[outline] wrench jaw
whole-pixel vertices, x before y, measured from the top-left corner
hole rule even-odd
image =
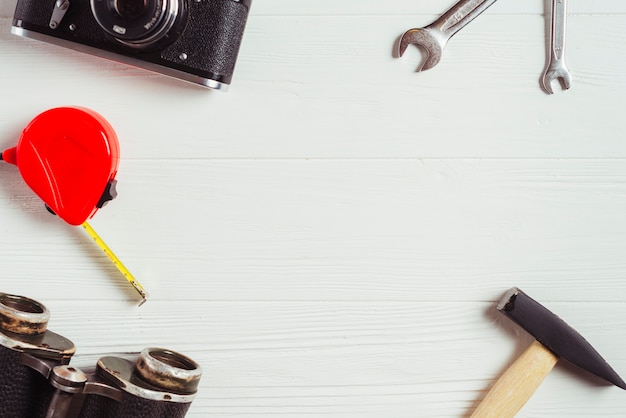
[[[419,72],[429,70],[438,64],[441,59],[446,42],[434,34],[432,29],[424,28],[415,28],[407,31],[401,36],[398,49],[398,56],[402,58],[409,45],[413,44],[420,48],[425,53],[426,57],[416,71]]]
[[[555,80],[559,80],[561,86],[563,90],[568,90],[571,86],[572,78],[571,74],[566,67],[559,67],[557,68],[550,68],[545,71],[542,77],[541,82],[541,86],[544,91],[548,94],[553,94],[552,83]]]

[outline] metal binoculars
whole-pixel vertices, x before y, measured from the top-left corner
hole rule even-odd
[[[70,365],[70,360],[76,349],[70,340],[47,329],[49,311],[44,305],[26,297],[0,293],[0,418],[184,418],[195,396],[201,376],[201,367],[194,361],[179,353],[161,348],[147,348],[131,358],[109,356],[100,358],[94,370],[84,371]]]

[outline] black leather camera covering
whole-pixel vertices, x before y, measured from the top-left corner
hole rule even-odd
[[[248,14],[249,6],[244,3],[231,0],[212,0],[200,3],[193,1],[188,2],[188,20],[186,29],[175,43],[162,51],[161,56],[166,61],[204,70],[212,73],[212,78],[223,82],[230,83],[232,77]],[[184,62],[180,57],[182,53],[186,53],[187,58]]]
[[[54,5],[56,0],[19,0],[16,7],[13,24],[20,27],[58,38],[152,63],[215,80],[227,84],[231,81],[249,11],[251,0],[180,0],[185,2],[186,15],[184,28],[180,33],[168,35],[168,44],[147,50],[135,50],[120,44],[106,34],[94,18],[88,0],[73,0],[64,20],[65,24],[54,30],[48,26]],[[68,22],[74,23],[73,30],[68,29]]]

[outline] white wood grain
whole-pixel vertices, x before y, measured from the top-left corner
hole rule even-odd
[[[626,149],[623,126],[626,92],[623,71],[626,60],[626,1],[568,1],[567,62],[575,77],[571,90],[547,96],[538,88],[545,61],[548,1],[499,1],[450,41],[439,67],[424,73],[414,73],[421,54],[413,47],[402,60],[394,57],[394,46],[403,30],[429,23],[452,4],[453,0],[396,1],[254,0],[231,90],[225,94],[208,91],[126,66],[9,34],[15,0],[0,1],[0,151],[15,144],[23,127],[39,112],[55,106],[73,104],[92,107],[114,125],[122,144],[117,198],[94,216],[92,224],[152,295],[149,303],[137,309],[133,291],[81,228],[70,227],[46,212],[12,166],[0,164],[0,290],[39,299],[52,310],[51,329],[73,340],[79,348],[73,364],[90,368],[102,354],[135,352],[147,346],[164,346],[187,354],[202,364],[205,373],[188,417],[299,417],[366,418],[466,417],[498,375],[523,351],[532,338],[494,311],[495,300],[510,286],[519,286],[582,332],[616,370],[625,376],[626,206]],[[518,417],[615,417],[625,415],[626,394],[560,362]]]
[[[621,137],[624,81],[622,71],[626,53],[626,15],[586,15],[569,18],[568,63],[574,75],[573,87],[566,93],[548,96],[538,87],[545,60],[545,25],[542,15],[522,15],[513,17],[482,16],[451,41],[441,64],[431,72],[414,73],[420,55],[416,47],[400,60],[392,56],[393,46],[401,32],[412,25],[412,16],[351,16],[342,18],[321,16],[259,17],[250,22],[230,93],[208,92],[119,64],[8,34],[9,18],[0,20],[0,54],[12,65],[5,65],[0,74],[0,88],[7,90],[21,80],[19,91],[11,95],[12,106],[2,113],[1,137],[9,144],[31,117],[50,107],[76,103],[96,108],[114,123],[122,138],[128,138],[122,151],[126,158],[453,158],[602,158],[625,157],[626,150]],[[150,130],[155,123],[159,125],[160,141]],[[160,97],[177,97],[176,102],[166,103]]]
[[[626,165],[620,160],[404,160],[218,160],[123,161],[119,171],[118,198],[100,211],[91,224],[152,291],[156,299],[261,300],[493,300],[506,286],[528,285],[546,292],[542,299],[578,301],[620,301],[626,288],[623,249],[626,244],[626,225],[622,220],[626,209]],[[114,299],[127,296],[111,283],[122,279],[81,229],[67,226],[49,214],[27,188],[19,183],[19,175],[13,166],[0,166],[2,176],[13,180],[0,209],[12,223],[4,226],[0,263],[12,277],[48,276],[45,294],[62,298],[69,286],[80,299]],[[27,267],[12,260],[28,260],[35,254],[42,261]],[[554,282],[569,283],[566,295]],[[57,263],[65,268],[52,269]],[[194,290],[186,289],[181,280]]]
[[[100,355],[122,353],[153,345],[157,334],[162,345],[185,351],[204,366],[204,374],[199,395],[190,412],[191,416],[235,416],[438,417],[465,416],[498,374],[528,345],[531,339],[494,310],[494,304],[444,301],[423,303],[374,301],[364,302],[311,302],[305,301],[269,302],[152,301],[139,310],[105,302],[53,302],[49,308],[54,312],[50,328],[72,338],[80,349],[74,362],[82,366],[93,365]],[[530,410],[529,416],[602,416],[602,411],[611,416],[611,405],[623,405],[623,391],[605,386],[595,379],[560,362],[522,412]],[[625,326],[622,303],[548,303],[547,306],[560,314],[581,331],[618,370],[626,368],[624,350],[615,344],[615,335],[621,333]],[[594,312],[596,319],[578,317],[581,311]],[[81,310],[79,321],[74,310]],[[609,323],[599,317],[612,318]]]

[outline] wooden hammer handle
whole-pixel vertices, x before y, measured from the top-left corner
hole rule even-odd
[[[506,418],[513,417],[521,409],[554,366],[559,358],[539,342],[535,340],[526,350],[504,373],[495,383],[473,413],[470,418]]]

